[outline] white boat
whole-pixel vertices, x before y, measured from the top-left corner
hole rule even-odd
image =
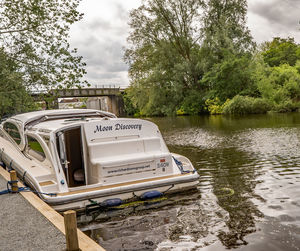
[[[2,122],[0,126],[0,159],[5,165],[7,169],[14,169],[22,180],[38,193],[41,198],[55,209],[59,211],[71,209],[80,210],[96,204],[100,206],[115,206],[132,199],[143,198],[141,199],[153,198],[162,194],[181,191],[185,189],[195,188],[198,183],[199,176],[189,159],[178,154],[170,153],[157,126],[153,123],[146,120],[125,118],[118,118],[113,114],[96,110],[84,109],[65,110],[54,110],[40,111],[21,114],[11,117]]]

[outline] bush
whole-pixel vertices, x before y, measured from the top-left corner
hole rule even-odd
[[[263,98],[269,100],[276,105],[280,105],[289,100],[295,100],[300,99],[300,75],[296,67],[294,67],[287,65],[282,65],[278,67],[267,68],[265,72],[258,74],[257,85],[260,92]]]
[[[129,95],[127,90],[125,90],[122,96],[124,104],[124,107],[126,115],[131,116],[136,116],[136,114],[139,114],[139,111],[133,103],[132,100],[131,96]]]
[[[224,108],[230,101],[228,98],[225,103],[222,104],[222,103],[217,96],[216,98],[212,99],[207,99],[205,102],[206,107],[207,105],[207,111],[208,109],[209,113],[213,115],[222,114]]]
[[[176,111],[176,115],[179,116],[187,115],[187,113],[182,109],[180,109]]]
[[[199,90],[190,90],[186,95],[182,103],[181,104],[180,111],[185,114],[192,115],[194,115],[204,112],[205,104],[204,100],[203,95]]]
[[[299,103],[294,103],[290,100],[287,100],[285,101],[275,105],[274,107],[274,111],[277,112],[283,113],[286,112],[292,112],[298,110],[299,106]]]
[[[246,96],[242,96],[238,95],[231,100],[225,103],[223,110],[224,115],[225,114],[235,114],[239,115],[248,114],[260,114],[265,113],[271,109],[271,106],[269,102],[261,98],[255,98]]]

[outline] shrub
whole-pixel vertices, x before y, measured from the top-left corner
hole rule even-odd
[[[181,107],[180,109],[176,111],[176,115],[179,116],[187,115],[187,114]]]
[[[292,112],[298,110],[299,106],[299,104],[298,103],[294,103],[290,100],[287,100],[285,101],[275,105],[274,107],[274,111],[277,112],[283,113],[286,112]]]
[[[225,103],[222,104],[222,103],[217,96],[216,98],[212,99],[207,99],[205,102],[206,107],[210,114],[215,115],[224,113],[223,112],[223,110],[224,108],[230,100],[228,98]]]
[[[293,67],[285,64],[278,67],[267,68],[267,69],[264,73],[258,74],[257,86],[263,98],[269,100],[276,105],[282,104],[287,101],[291,99],[300,99],[300,75],[296,67]]]
[[[124,104],[124,107],[126,115],[132,116],[136,116],[134,115],[139,113],[138,107],[137,109],[136,107],[132,101],[132,98],[128,92],[128,90],[125,90],[122,96]]]
[[[185,114],[194,115],[198,114],[204,111],[205,104],[204,100],[203,95],[199,90],[190,90],[186,95],[182,103],[181,104],[180,110]]]
[[[231,100],[225,103],[223,110],[224,115],[225,114],[235,114],[239,115],[248,114],[260,114],[265,113],[271,109],[271,105],[268,101],[261,98],[255,98],[246,96],[242,96],[238,95]]]

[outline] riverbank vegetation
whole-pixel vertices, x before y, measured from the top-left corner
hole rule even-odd
[[[274,38],[260,45],[256,45],[246,24],[247,4],[246,0],[235,1],[231,0],[222,1],[218,0],[150,0],[145,0],[139,8],[133,10],[130,15],[130,22],[131,32],[128,38],[129,46],[126,50],[124,58],[129,66],[130,86],[126,91],[124,97],[127,114],[139,116],[148,115],[154,116],[208,113],[213,114],[233,114],[266,113],[267,111],[286,112],[299,110],[300,104],[300,45],[292,38]]]
[[[6,114],[16,113],[31,110],[36,108],[30,96],[30,92],[41,92],[47,94],[49,90],[57,88],[68,88],[81,83],[81,77],[85,74],[84,65],[81,57],[76,54],[76,49],[71,49],[67,40],[69,35],[69,30],[71,25],[82,18],[82,14],[76,10],[79,4],[80,0],[54,0],[50,1],[6,0],[0,1],[0,117]]]

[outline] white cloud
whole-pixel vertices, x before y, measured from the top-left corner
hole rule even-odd
[[[84,18],[73,26],[70,34],[72,47],[78,48],[78,54],[83,56],[84,61],[88,64],[86,68],[87,72],[86,78],[92,85],[107,85],[111,84],[114,85],[127,86],[129,83],[127,75],[127,66],[123,60],[123,49],[126,45],[126,40],[129,31],[128,22],[129,12],[130,10],[139,6],[141,0],[129,0],[125,1],[115,0],[104,1],[94,0],[83,0],[79,7],[79,11],[84,13]]]
[[[280,36],[281,37],[294,37],[297,42],[300,43],[300,33],[299,29],[300,27],[299,22],[300,18],[299,14],[300,8],[300,1],[292,0],[248,0],[248,25],[256,42],[260,43],[264,41],[270,41],[274,37]]]

